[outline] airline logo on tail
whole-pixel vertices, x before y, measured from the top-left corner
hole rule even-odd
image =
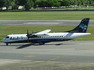
[[[87,25],[82,24],[78,27],[80,28],[84,31],[82,32],[85,32],[87,28]]]

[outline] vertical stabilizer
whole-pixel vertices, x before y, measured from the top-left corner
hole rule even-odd
[[[72,30],[67,32],[81,33],[86,33],[88,26],[90,18],[86,18],[82,19],[82,20],[79,25],[75,28]]]

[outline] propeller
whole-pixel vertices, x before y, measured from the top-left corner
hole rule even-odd
[[[38,36],[32,34],[34,33],[33,31],[30,35],[27,29],[27,35],[26,35],[29,43],[29,38],[36,37]]]
[[[28,41],[29,43],[29,35],[30,37],[28,30],[27,31],[27,36],[26,34]]]

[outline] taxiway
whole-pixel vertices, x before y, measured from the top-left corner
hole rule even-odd
[[[32,25],[35,26],[33,25],[38,26],[76,26],[82,21],[80,20],[0,20],[1,25]],[[94,26],[94,20],[90,20],[90,22],[89,26]]]
[[[26,43],[19,43],[11,44],[8,46],[7,47],[4,43],[0,43],[0,59],[11,59],[26,60],[41,61],[53,61],[68,62],[81,62],[90,63],[94,63],[94,41],[68,41],[64,42],[55,42],[47,43],[44,45],[32,44],[28,43],[30,44]]]

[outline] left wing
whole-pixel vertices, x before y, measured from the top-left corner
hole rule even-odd
[[[43,35],[48,33],[52,30],[50,29],[45,30],[40,32],[38,32],[31,35]]]

